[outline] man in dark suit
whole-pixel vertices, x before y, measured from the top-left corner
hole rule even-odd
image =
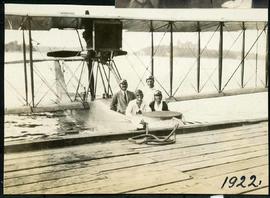
[[[157,90],[156,92],[155,90],[154,97],[154,101],[151,102],[150,105],[149,105],[152,111],[169,111],[167,103],[164,101],[162,101],[162,95],[161,91]]]
[[[129,102],[132,100],[134,100],[136,97],[134,93],[130,91],[127,90],[128,86],[128,84],[126,80],[124,79],[122,79],[119,84],[121,90],[116,93],[113,97],[110,108],[112,110],[118,112],[124,115]]]

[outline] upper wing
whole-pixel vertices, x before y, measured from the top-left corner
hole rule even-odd
[[[103,20],[121,20],[123,23],[123,29],[130,31],[150,32],[151,22],[154,31],[163,32],[168,30],[168,22],[170,21],[174,23],[173,30],[175,32],[194,32],[198,31],[198,27],[202,31],[214,31],[219,23],[220,22],[224,22],[227,31],[235,31],[243,29],[242,22],[245,22],[245,29],[263,29],[268,21],[268,9],[118,9],[111,6],[93,6],[47,5],[31,5],[5,4],[5,29],[12,29],[29,28],[26,18],[31,17],[31,30],[49,30],[52,28],[60,28],[58,29],[70,28],[83,29],[82,19]],[[89,13],[87,16],[85,13],[86,9]]]

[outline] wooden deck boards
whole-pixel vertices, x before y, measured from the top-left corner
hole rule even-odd
[[[12,194],[67,193],[196,193],[217,194],[224,193],[232,194],[236,193],[251,194],[268,194],[268,121],[257,124],[217,130],[178,135],[176,144],[163,146],[143,145],[136,145],[124,140],[55,149],[18,153],[5,154],[4,173],[4,194]],[[234,188],[220,188],[226,176],[244,176],[249,177],[254,174],[262,181],[260,187]]]

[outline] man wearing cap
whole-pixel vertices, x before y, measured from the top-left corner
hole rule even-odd
[[[153,76],[149,76],[146,80],[147,86],[145,87],[143,91],[144,91],[144,101],[148,104],[150,104],[153,100],[154,102],[154,94],[156,90],[154,86],[155,80],[154,82],[154,78]]]
[[[134,93],[130,91],[127,90],[128,86],[127,80],[123,79],[122,79],[119,84],[119,86],[121,90],[116,93],[113,97],[110,108],[112,110],[120,113],[125,114],[126,110],[127,107],[130,101],[135,99],[136,98]]]
[[[148,107],[150,106],[144,102],[143,97],[144,97],[143,93],[139,88],[135,93],[136,99],[132,100],[128,105],[126,111],[126,115],[129,116],[141,115],[143,111],[144,112],[148,112],[152,110]]]
[[[150,105],[149,105],[152,111],[168,111],[168,106],[166,102],[162,100],[162,95],[161,91],[157,90],[156,90],[154,94],[154,101],[151,102]]]

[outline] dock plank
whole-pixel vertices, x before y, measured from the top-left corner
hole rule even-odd
[[[200,155],[207,153],[209,154],[212,153],[224,151],[229,151],[232,149],[247,147],[247,145],[257,145],[266,144],[267,142],[266,136],[264,137],[259,137],[251,139],[248,142],[246,139],[230,142],[223,142],[212,144],[207,144],[190,147],[179,148],[177,149],[167,150],[156,152],[141,154],[142,155],[148,156],[152,158],[153,159],[161,161],[175,159],[179,158],[179,156],[183,156],[190,157]],[[191,150],[191,154],[187,152]]]
[[[131,160],[122,161],[118,161],[110,163],[100,163],[99,161],[95,163],[89,164],[89,166],[83,167],[81,167],[78,172],[78,169],[74,169],[55,171],[48,173],[44,173],[16,178],[12,178],[8,179],[5,180],[5,187],[10,187],[14,186],[18,188],[21,188],[17,186],[21,185],[25,185],[22,188],[26,188],[26,184],[34,184],[32,185],[27,185],[30,186],[33,190],[32,186],[36,186],[34,185],[39,182],[47,183],[46,188],[55,187],[55,180],[60,181],[60,185],[65,185],[66,178],[68,178],[74,182],[76,178],[80,180],[80,179],[83,180],[82,176],[86,175],[86,177],[91,175],[92,174],[97,174],[103,171],[128,167],[133,167],[147,164],[151,164],[155,162],[151,159],[143,158],[136,158],[135,162]]]
[[[172,152],[166,150],[157,154],[158,153],[154,153],[139,154],[140,157],[136,156],[136,159],[142,157],[140,158],[146,159],[144,158],[150,159],[161,162],[162,161],[179,160],[187,158],[187,157],[192,158],[196,161],[201,159],[201,157],[207,154],[213,154],[217,152],[226,152],[235,149],[239,149],[248,147],[249,150],[252,145],[256,150],[256,146],[261,146],[267,143],[267,139],[263,138],[254,138],[252,142],[250,142],[247,147],[244,140],[235,141],[233,144],[226,142],[221,143],[214,145],[204,145],[196,147],[196,149],[193,147],[182,148],[181,150],[177,150]],[[15,171],[5,173],[5,178],[24,177],[42,173],[47,173],[61,171],[67,171],[71,169],[73,170],[76,169],[85,168],[99,163],[94,160],[90,161],[84,161],[82,166],[82,162],[73,163],[67,164],[62,164],[51,166],[46,166],[31,168],[31,171],[27,169],[26,170],[18,169]],[[123,161],[128,160],[135,159],[133,155],[129,156],[117,156],[109,158],[101,159],[98,160],[100,163],[105,164],[116,162],[122,163]]]
[[[64,185],[75,183],[79,180],[84,181],[84,177],[87,182],[91,178],[90,174],[95,174],[103,172],[113,172],[121,170],[119,169],[129,168],[129,166],[137,166],[146,167],[143,165],[152,164],[155,166],[172,166],[177,169],[181,170],[177,167],[181,165],[184,167],[190,164],[202,166],[209,165],[209,161],[213,163],[220,163],[221,159],[226,162],[229,154],[229,160],[238,160],[244,155],[237,155],[240,153],[246,153],[256,149],[261,152],[262,148],[267,146],[263,145],[257,147],[251,148],[249,147],[238,150],[233,150],[230,152],[224,152],[206,155],[201,155],[181,160],[176,160],[168,162],[156,164],[153,160],[147,158],[143,158],[139,159],[136,157],[130,156],[130,160],[126,162],[117,163],[111,164],[101,164],[98,166],[94,165],[89,167],[81,168],[79,174],[77,170],[62,171],[58,172],[54,172],[50,174],[47,173],[38,175],[30,176],[26,176],[22,178],[17,178],[7,179],[5,183],[5,187],[10,187],[14,186],[16,190],[22,189],[23,192],[28,189],[36,189],[37,183],[43,184],[41,186],[46,186],[47,189],[53,187],[61,185],[66,186]],[[133,157],[136,160],[131,161]],[[83,175],[89,175],[86,177]],[[31,185],[25,185],[29,183]],[[194,161],[197,162],[199,163],[194,163]],[[236,155],[232,157],[232,155]]]
[[[33,152],[5,154],[5,169],[4,192],[10,194],[26,193],[27,194],[54,193],[58,194],[75,193],[143,193],[203,193],[230,194],[239,193],[254,194],[258,193],[265,194],[268,185],[268,122],[232,128],[186,134],[177,134],[177,144],[163,146],[141,145],[132,144],[124,140],[109,142],[99,143]],[[243,175],[248,176],[254,174],[263,181],[258,188],[230,188],[219,189],[226,177],[235,175],[239,177]]]
[[[123,148],[113,149],[113,151],[106,148],[102,149],[104,150],[94,152],[92,151],[88,151],[86,150],[78,152],[68,152],[64,153],[61,155],[55,155],[53,154],[46,157],[42,157],[38,160],[32,159],[22,161],[24,162],[18,163],[14,163],[5,165],[5,172],[10,172],[18,170],[31,169],[37,167],[51,166],[61,164],[66,164],[80,162],[92,160],[96,159],[107,158],[117,156],[129,155],[139,153],[133,150]]]
[[[248,187],[244,188],[240,187],[231,188],[225,187],[221,189],[221,187],[223,183],[225,178],[224,175],[220,176],[219,176],[207,179],[206,181],[207,185],[208,183],[207,190],[215,194],[219,193],[224,194],[238,194],[253,190],[256,190],[258,187],[250,186],[246,185],[250,182],[248,182],[244,184]],[[268,165],[264,165],[266,166],[257,167],[246,170],[236,172],[229,174],[225,175],[231,177],[235,176],[240,179],[243,175],[247,177],[248,178],[252,175],[256,175],[259,180],[261,180],[261,184],[259,187],[264,187],[269,185],[268,182]],[[197,185],[195,185],[184,190],[183,193],[198,192],[206,193],[205,184],[201,183]],[[258,183],[255,184],[258,185]]]
[[[263,155],[265,156],[262,156],[246,159],[239,161],[233,162],[229,162],[225,164],[198,169],[185,172],[187,173],[191,176],[195,178],[201,179],[210,177],[211,176],[216,176],[237,171],[260,166],[269,164],[268,163],[267,158],[267,155]]]
[[[268,182],[268,165],[263,165],[265,166],[253,167],[248,169],[240,170],[236,170],[231,173],[224,172],[223,174],[216,176],[209,175],[208,177],[199,179],[195,178],[194,179],[181,182],[175,182],[170,184],[166,184],[158,187],[151,188],[130,192],[133,193],[183,193],[187,194],[188,193],[192,193],[209,194],[210,191],[212,195],[213,194],[242,194],[246,192],[254,191],[257,189],[263,188],[269,185]],[[263,182],[260,186],[256,188],[252,186],[245,188],[227,188],[220,189],[226,177],[231,177],[236,176],[239,178],[244,175],[249,176],[253,175],[253,174],[257,175]],[[267,191],[263,191],[262,194],[267,194]]]
[[[73,185],[68,191],[68,193],[123,193],[134,190],[139,189],[160,185],[176,181],[182,181],[191,179],[190,176],[179,171],[167,166],[160,166],[152,165],[154,166],[149,166],[142,168],[136,168],[126,169],[122,171],[113,172],[105,173],[107,180],[104,181],[100,180],[93,185],[86,185],[82,186],[81,184],[78,188],[73,188]],[[166,171],[169,169],[171,171]],[[60,191],[55,191],[58,192]]]
[[[104,142],[100,142],[102,143],[87,144],[72,146],[67,147],[63,148],[48,149],[40,150],[29,151],[13,153],[5,153],[5,162],[8,163],[13,160],[19,160],[27,158],[40,157],[49,155],[54,154],[59,154],[71,151],[75,152],[78,151],[88,149],[98,150],[108,144]],[[115,140],[117,141],[112,141],[110,144],[113,148],[115,144],[118,146],[120,141]]]
[[[262,122],[255,126],[253,125],[244,125],[240,127],[236,127],[221,129],[207,131],[192,133],[184,133],[184,134],[179,133],[179,135],[181,134],[181,140],[187,140],[191,139],[194,140],[194,138],[200,138],[206,136],[210,136],[227,133],[233,136],[241,135],[246,134],[254,134],[254,129],[258,130],[265,129],[262,131],[266,131],[267,126],[267,122]],[[130,144],[128,148],[141,149],[145,150],[146,148],[150,148],[154,146],[152,145],[144,145],[134,144],[131,146]],[[181,142],[177,141],[176,140],[176,144],[178,144]],[[127,142],[123,142],[124,145],[128,144]]]
[[[267,132],[266,129],[262,129],[262,131],[259,131],[255,133],[254,132],[250,134],[250,133],[246,135],[240,136],[236,136],[232,134],[223,134],[219,136],[215,136],[215,135],[197,138],[185,139],[183,138],[182,140],[181,136],[176,136],[179,137],[176,141],[177,141],[176,144],[168,145],[167,144],[166,148],[152,146],[147,148],[137,149],[135,150],[137,151],[141,151],[139,152],[144,153],[156,151],[156,152],[161,151],[165,149],[167,150],[178,149],[180,145],[181,147],[188,146],[193,146],[207,144],[221,142],[232,141],[244,139],[250,139],[261,136],[267,136]]]
[[[266,149],[264,150],[256,151],[248,153],[238,154],[240,155],[234,155],[218,158],[207,160],[201,162],[197,162],[189,164],[183,165],[179,165],[179,170],[186,171],[193,170],[201,168],[208,167],[212,166],[226,163],[230,162],[239,161],[245,159],[257,157],[263,156],[268,154],[268,150]]]
[[[187,157],[189,156],[183,157],[179,157],[176,159],[163,161],[159,162],[170,164],[175,166],[181,168],[182,171],[186,171],[196,169],[199,167],[205,167],[210,166],[236,161],[243,159],[246,155],[252,149],[246,148],[242,148],[244,149],[236,149],[229,151],[219,152],[215,153],[203,154],[195,156]],[[254,148],[250,155],[250,158],[256,157],[265,156],[266,151],[265,146],[263,147]],[[261,149],[264,148],[264,150]]]
[[[48,165],[51,163],[57,164],[62,162],[57,162],[57,159],[63,159],[78,160],[84,158],[88,159],[91,158],[98,158],[103,153],[104,156],[109,152],[105,144],[96,148],[91,147],[86,149],[74,150],[64,152],[56,153],[54,154],[52,151],[51,155],[41,156],[37,156],[25,159],[14,160],[10,160],[5,163],[6,168],[6,172],[18,169],[17,167],[20,166],[20,169],[27,169],[39,166],[40,163],[42,166]],[[178,149],[180,144],[180,147],[188,147],[201,145],[206,144],[229,141],[240,139],[256,138],[257,136],[267,135],[266,131],[255,135],[253,134],[249,134],[243,137],[227,135],[224,138],[222,135],[222,138],[208,137],[201,138],[197,140],[191,140],[187,141],[183,140],[178,140],[178,144],[172,145],[168,145],[165,149],[161,147],[153,147],[145,149],[140,150],[136,148],[136,152],[132,149],[126,148],[122,145],[113,145],[112,150],[120,149],[118,150],[127,150],[127,153],[133,153],[140,152],[141,154],[149,152],[156,152],[161,150],[163,151],[167,150]],[[90,152],[92,153],[92,157],[90,156]],[[67,163],[70,161],[65,161],[63,162]],[[29,166],[26,165],[31,165]]]
[[[268,186],[260,188],[259,188],[255,190],[251,190],[251,191],[243,193],[243,194],[252,195],[266,195],[268,192]]]

